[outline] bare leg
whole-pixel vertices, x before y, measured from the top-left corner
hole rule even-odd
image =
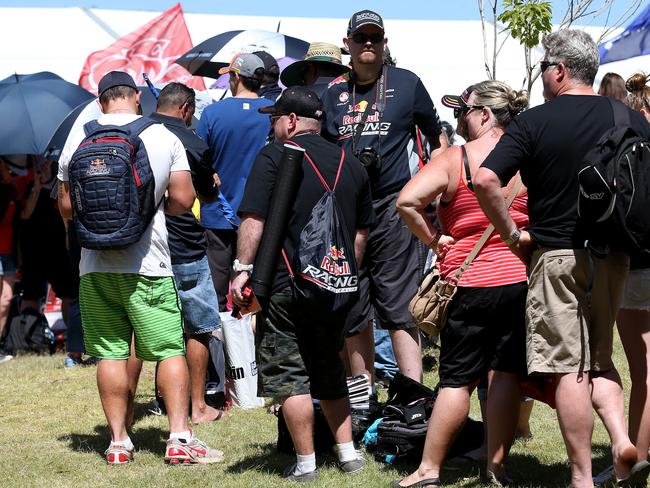
[[[417,471],[400,481],[400,485],[407,486],[424,479],[435,478],[439,477],[442,464],[451,445],[466,421],[470,407],[470,395],[475,385],[472,385],[471,390],[469,386],[455,388],[447,387],[441,389],[435,403],[428,427],[422,459]]]
[[[310,394],[293,396],[283,399],[282,404],[282,412],[292,439],[296,453],[299,455],[308,455],[314,453],[313,432],[313,406]]]
[[[0,338],[3,337],[6,324],[12,300],[15,281],[15,276],[2,276],[0,279]]]
[[[128,381],[128,399],[126,415],[126,424],[127,428],[133,427],[134,419],[134,402],[140,375],[143,363],[141,360],[136,357],[135,348],[135,342],[132,336],[131,345],[130,356],[127,361],[126,366]]]
[[[422,360],[419,329],[416,327],[406,330],[389,330],[396,359],[400,372],[406,376],[419,382],[422,382],[423,369],[422,368]]]
[[[600,417],[607,430],[611,440],[613,464],[618,479],[623,479],[628,477],[631,469],[637,459],[637,453],[636,449],[628,437],[624,412],[624,397],[620,379],[617,371],[613,369],[605,373],[599,374],[591,373],[592,393],[592,401],[594,408]]]
[[[345,339],[346,347],[348,352],[348,356],[351,376],[366,374],[370,379],[370,384],[374,386],[374,363],[375,359],[374,336],[372,322],[370,322],[360,333]]]
[[[189,375],[186,361],[184,356],[174,356],[159,362],[158,371],[158,384],[162,395],[164,399],[168,417],[170,432],[175,433],[187,431],[189,428],[188,424],[189,406]]]
[[[352,441],[352,425],[349,400],[347,396],[334,400],[321,400],[321,407],[330,428],[338,445]]]
[[[104,359],[99,362],[97,370],[97,383],[100,397],[105,415],[107,419],[112,441],[121,441],[126,440],[128,436],[125,424],[128,400],[128,385],[127,364],[127,360],[116,360]]]
[[[530,439],[532,435],[529,422],[532,412],[534,405],[534,400],[521,401],[518,422],[516,432],[516,437],[524,439]]]
[[[210,334],[189,335],[187,343],[187,356],[186,356],[190,377],[191,407],[191,413],[192,423],[197,424],[211,421],[215,419],[219,416],[220,412],[216,409],[210,406],[205,403],[205,385],[207,365],[209,358],[209,340]]]
[[[619,334],[625,351],[629,366],[631,382],[631,389],[629,411],[629,433],[631,441],[636,445],[639,461],[647,460],[650,446],[650,398],[648,393],[650,389],[650,311],[620,309],[617,320]]]
[[[593,487],[591,467],[591,441],[593,429],[593,417],[591,411],[591,404],[590,387],[587,373],[570,373],[559,375],[555,395],[557,416],[571,466],[573,488]]]
[[[489,383],[487,406],[487,469],[493,473],[499,478],[505,474],[504,463],[513,441],[521,402],[521,396],[518,376],[504,372],[490,371],[488,375]]]

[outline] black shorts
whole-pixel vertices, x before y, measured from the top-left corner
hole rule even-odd
[[[459,287],[450,307],[448,320],[440,335],[441,345],[439,371],[441,387],[461,387],[478,380],[490,369],[526,376],[525,311],[527,288],[526,281],[514,284],[502,286],[477,288]]]
[[[291,289],[287,288],[281,292],[272,295],[268,312],[257,321],[256,336],[256,360],[258,367],[258,395],[265,397],[286,397],[310,393],[315,398],[325,400],[339,399],[348,395],[345,368],[339,353],[343,346],[343,318],[336,319],[330,316],[325,320],[310,315],[309,311],[295,303]]]
[[[72,269],[66,245],[65,229],[63,223],[58,215],[54,215],[52,221],[42,228],[30,222],[24,223],[21,230],[20,242],[21,258],[21,284],[23,291],[23,298],[29,300],[38,300],[44,298],[47,291],[47,282],[51,285],[58,298],[70,298],[74,295],[73,286]]]
[[[360,299],[351,310],[346,321],[346,332],[348,336],[355,335],[364,329],[373,318],[377,319],[380,327],[387,330],[408,329],[416,327],[408,310],[409,303],[417,291],[418,279],[421,274],[421,266],[418,257],[418,241],[401,219],[396,208],[397,193],[375,201],[373,205],[378,218],[378,225],[370,230],[367,246],[359,276]]]

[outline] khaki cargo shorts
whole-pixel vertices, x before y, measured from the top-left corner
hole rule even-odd
[[[529,272],[529,288],[526,307],[527,340],[527,366],[529,374],[538,373],[567,373],[589,371],[607,371],[613,368],[612,359],[613,327],[622,298],[629,267],[629,258],[625,254],[612,252],[604,258],[596,258],[587,250],[540,248],[533,252]]]

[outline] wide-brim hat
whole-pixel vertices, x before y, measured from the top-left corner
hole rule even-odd
[[[307,52],[303,60],[292,63],[285,68],[280,75],[280,79],[283,84],[288,87],[304,84],[304,74],[308,65],[312,63],[319,65],[319,71],[321,76],[327,76],[336,77],[348,72],[350,68],[342,63],[342,57],[340,48],[332,44],[319,42],[315,42],[310,44]]]

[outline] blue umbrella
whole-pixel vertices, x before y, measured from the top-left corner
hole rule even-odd
[[[45,151],[50,140],[59,125],[69,113],[83,102],[95,98],[92,94],[80,87],[66,81],[49,71],[26,75],[13,75],[0,81],[0,154],[41,154]]]
[[[599,46],[600,58],[600,63],[603,64],[639,56],[650,54],[650,3],[642,12],[620,35],[611,40],[604,43]]]

